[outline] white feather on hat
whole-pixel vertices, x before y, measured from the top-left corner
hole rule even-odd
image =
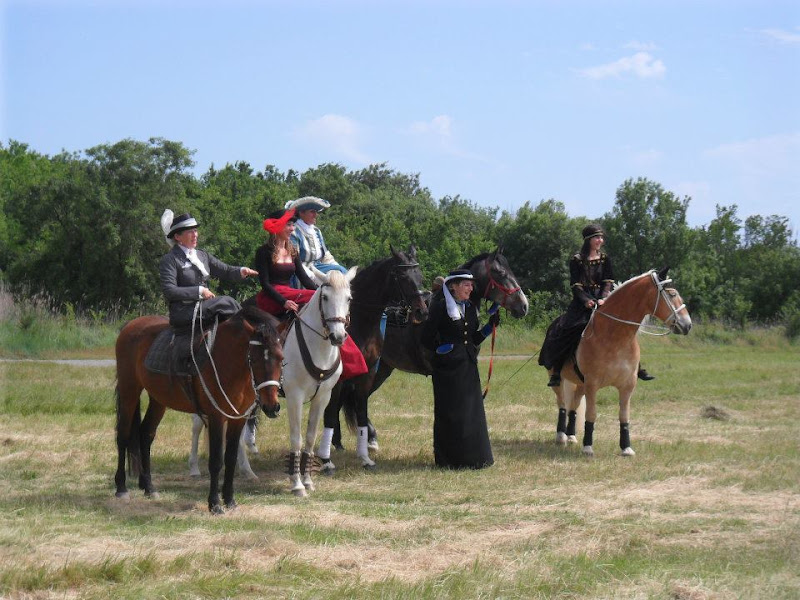
[[[322,198],[311,196],[306,196],[304,197],[289,201],[284,206],[285,209],[292,209],[290,208],[305,210],[311,208],[321,211],[330,207],[330,203]]]
[[[174,246],[175,242],[169,235],[170,230],[174,215],[173,211],[166,209],[162,215],[160,220],[162,229],[164,233],[166,242],[170,248]]]

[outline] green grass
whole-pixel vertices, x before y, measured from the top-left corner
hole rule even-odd
[[[661,598],[665,599],[796,598],[800,593],[800,456],[797,441],[800,430],[800,353],[778,331],[766,330],[716,341],[698,326],[689,337],[642,338],[644,364],[658,379],[639,385],[632,401],[631,435],[636,457],[619,457],[616,395],[605,389],[599,398],[594,460],[585,459],[578,448],[554,445],[556,407],[543,370],[525,359],[537,350],[542,333],[501,328],[496,352],[517,358],[497,360],[486,406],[496,464],[482,471],[442,472],[432,467],[432,392],[429,378],[395,373],[373,399],[369,412],[380,433],[379,471],[364,474],[353,452],[354,438],[345,432],[346,451],[334,453],[337,476],[317,478],[317,492],[302,501],[290,495],[282,461],[288,444],[286,417],[263,421],[258,437],[261,454],[250,458],[260,482],[236,480],[238,511],[212,518],[206,509],[207,481],[188,477],[189,417],[168,411],[154,443],[153,477],[162,497],[147,501],[133,485],[130,502],[114,499],[114,368],[21,362],[0,364],[0,597],[19,598],[424,598]],[[106,345],[96,355],[111,356]]]

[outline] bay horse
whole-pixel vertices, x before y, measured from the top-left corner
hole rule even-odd
[[[342,371],[339,349],[346,339],[351,297],[350,283],[356,275],[357,267],[352,267],[345,275],[336,270],[325,274],[311,266],[312,271],[321,283],[308,303],[302,307],[289,329],[284,343],[283,386],[287,408],[289,424],[290,450],[286,458],[287,473],[290,478],[291,492],[297,496],[306,496],[307,492],[315,489],[311,474],[319,469],[319,462],[313,452],[320,420]],[[304,443],[302,433],[303,406],[306,402],[310,404]]]
[[[617,387],[619,398],[620,447],[622,456],[635,456],[630,440],[629,423],[631,397],[636,387],[640,352],[637,334],[644,316],[651,315],[662,321],[673,334],[687,335],[692,327],[691,318],[681,297],[675,288],[666,286],[673,280],[666,279],[667,267],[659,271],[651,270],[627,281],[612,291],[603,304],[594,310],[583,332],[575,354],[566,360],[561,371],[561,385],[553,388],[559,409],[556,438],[558,444],[575,443],[575,416],[582,397],[586,397],[583,454],[593,456],[593,434],[596,417],[596,395],[599,390],[606,387]]]
[[[427,317],[428,309],[422,289],[422,274],[417,258],[416,249],[412,244],[406,253],[390,247],[391,255],[387,258],[377,260],[357,274],[351,284],[353,295],[349,333],[364,356],[368,369],[368,373],[337,383],[333,391],[330,402],[324,413],[325,432],[323,436],[325,448],[322,453],[323,470],[330,474],[335,468],[329,457],[331,437],[339,428],[339,412],[343,401],[347,401],[348,410],[347,415],[351,430],[359,430],[363,435],[369,426],[367,401],[376,375],[376,367],[383,350],[382,317],[388,305],[402,303],[407,306],[406,318],[409,322],[422,323]],[[372,468],[376,465],[369,456],[365,439],[357,447],[357,454],[364,468]]]
[[[116,389],[116,440],[118,452],[118,463],[115,478],[117,498],[129,498],[126,486],[126,453],[133,473],[139,475],[139,486],[147,497],[158,497],[152,482],[150,452],[157,428],[168,408],[182,412],[203,414],[208,421],[210,490],[207,505],[212,514],[222,514],[227,509],[235,508],[233,483],[239,439],[246,417],[259,405],[268,414],[275,414],[279,410],[278,391],[283,355],[277,332],[275,318],[257,308],[246,307],[218,326],[209,359],[188,382],[184,377],[153,372],[144,365],[147,354],[159,334],[169,328],[168,319],[160,316],[146,316],[135,319],[124,326],[116,341],[117,384]],[[149,403],[143,420],[140,411],[142,390],[148,391]],[[223,442],[225,471],[222,492],[223,507],[220,502],[219,475],[223,462]]]
[[[528,311],[528,300],[521,288],[503,252],[503,247],[498,245],[494,251],[480,254],[475,256],[458,268],[471,270],[474,278],[473,291],[469,300],[478,307],[482,302],[496,304],[506,309],[516,319],[524,317]],[[387,323],[379,365],[367,397],[371,396],[382,385],[395,369],[427,376],[432,376],[431,353],[421,345],[422,323],[409,323],[407,319],[395,320],[390,319]],[[349,421],[353,418],[354,404],[344,399],[343,404]],[[406,309],[401,306],[400,313],[405,315]],[[334,446],[338,441],[334,437]]]

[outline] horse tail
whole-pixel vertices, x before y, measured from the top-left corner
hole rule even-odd
[[[355,401],[355,390],[353,385],[346,381],[343,384],[340,396],[340,405],[342,408],[344,413],[345,421],[350,432],[355,435],[358,430],[357,415],[357,409]]]
[[[134,477],[138,477],[141,471],[140,427],[141,423],[140,401],[137,401],[137,405],[132,414],[128,438],[126,446],[128,465],[128,475]],[[121,397],[118,383],[115,389],[115,395],[117,415],[117,431],[119,431],[120,421],[122,414]]]

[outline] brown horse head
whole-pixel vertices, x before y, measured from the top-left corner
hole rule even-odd
[[[274,418],[278,416],[280,409],[278,394],[282,369],[283,353],[277,329],[277,320],[271,315],[255,307],[245,306],[239,314],[243,326],[249,337],[249,346],[247,358],[256,394],[256,401],[269,418]]]
[[[503,252],[502,246],[498,246],[494,251],[476,256],[462,266],[472,272],[475,280],[471,301],[475,304],[479,303],[481,299],[485,299],[504,307],[514,318],[522,318],[528,313],[528,300],[521,288]]]

